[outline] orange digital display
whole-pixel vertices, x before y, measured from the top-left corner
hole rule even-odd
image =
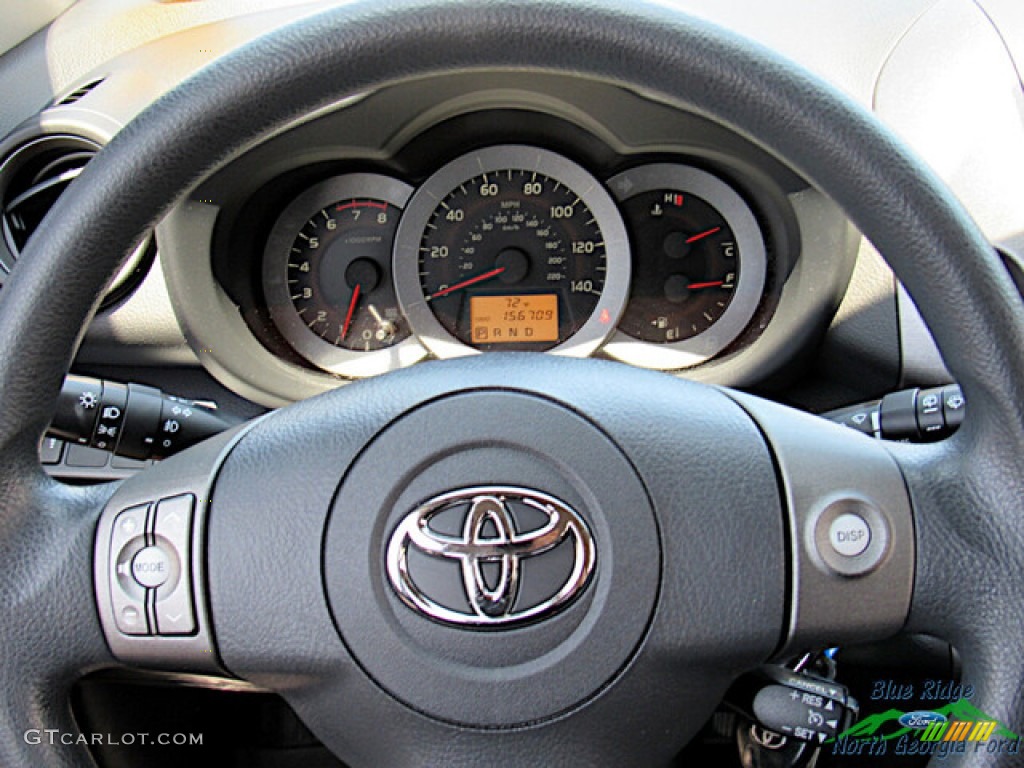
[[[472,296],[470,302],[471,325],[473,342],[480,344],[530,342],[549,342],[558,340],[558,315],[557,294],[506,296]]]

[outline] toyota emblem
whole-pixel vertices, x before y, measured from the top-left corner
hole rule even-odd
[[[388,580],[404,603],[432,619],[454,625],[480,628],[509,626],[548,617],[565,606],[586,587],[594,569],[596,555],[594,541],[584,520],[570,506],[548,494],[516,487],[477,487],[445,493],[417,507],[402,520],[389,539],[386,560]],[[412,563],[420,552],[419,561],[451,562],[452,568],[423,567],[418,574]],[[522,599],[527,570],[531,579],[529,600]],[[524,568],[524,561],[533,560],[538,565],[547,557],[546,567]],[[445,532],[433,527],[431,523],[443,519],[448,523]]]

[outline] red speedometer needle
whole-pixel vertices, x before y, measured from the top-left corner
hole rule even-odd
[[[724,279],[719,281],[713,281],[698,283],[692,283],[686,286],[688,290],[696,290],[706,288],[719,287],[724,285]]]
[[[722,227],[718,226],[692,236],[685,240],[685,244],[691,244],[716,233],[720,231]]]
[[[425,299],[430,300],[441,297],[455,291],[495,277],[505,271],[505,267],[499,267],[479,275],[443,289],[432,294]]]
[[[358,283],[354,288],[349,304],[343,326],[340,338],[344,340],[349,329],[354,312],[356,306],[360,295],[361,286]]]

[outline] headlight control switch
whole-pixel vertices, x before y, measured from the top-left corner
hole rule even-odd
[[[58,398],[56,412],[47,433],[51,436],[137,460],[164,458],[235,425],[213,409],[193,401],[165,394],[159,389],[134,383],[124,384],[111,381],[68,375]]]

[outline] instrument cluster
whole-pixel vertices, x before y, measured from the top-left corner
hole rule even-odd
[[[444,359],[496,350],[540,351],[579,357],[600,353],[631,364],[668,371],[698,365],[723,352],[749,325],[764,295],[769,253],[755,214],[737,191],[720,178],[696,167],[675,163],[640,164],[603,181],[561,154],[534,146],[502,145],[475,150],[445,164],[415,189],[397,178],[374,173],[354,173],[323,180],[296,197],[279,215],[265,244],[261,282],[272,322],[290,346],[314,367],[346,377],[364,377],[409,365],[429,355]]]

